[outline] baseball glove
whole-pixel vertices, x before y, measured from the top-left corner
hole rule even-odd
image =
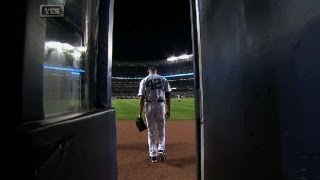
[[[136,126],[140,132],[145,131],[143,130],[147,129],[147,127],[142,117],[137,117],[136,120]]]

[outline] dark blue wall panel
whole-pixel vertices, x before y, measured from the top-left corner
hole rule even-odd
[[[115,110],[95,111],[94,113],[88,114],[82,117],[62,121],[58,119],[49,119],[37,122],[21,125],[18,129],[16,144],[14,151],[15,155],[15,173],[13,179],[65,180],[104,180],[108,179],[113,180],[117,180],[117,167],[116,136]]]
[[[297,179],[301,178],[314,179],[320,179],[320,132],[320,1],[314,0],[301,1],[297,0],[285,0],[281,1],[271,0],[258,1],[252,0],[199,0],[200,16],[201,58],[202,67],[201,72],[203,85],[204,133],[204,175],[205,179],[282,179]]]

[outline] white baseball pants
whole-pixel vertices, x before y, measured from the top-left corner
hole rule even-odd
[[[146,120],[148,128],[148,135],[149,155],[152,156],[157,156],[159,150],[165,150],[165,103],[163,102],[147,102],[145,106]],[[156,135],[157,134],[158,131],[158,140]]]

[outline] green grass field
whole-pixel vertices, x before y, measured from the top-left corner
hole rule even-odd
[[[172,98],[171,101],[171,115],[170,120],[194,120],[195,115],[194,108],[194,99],[192,98],[182,98],[180,102],[176,98]],[[116,116],[117,120],[135,120],[138,114],[138,105],[139,100],[137,99],[125,99],[121,100],[119,99],[115,99],[117,100],[112,100],[112,105],[116,110]]]

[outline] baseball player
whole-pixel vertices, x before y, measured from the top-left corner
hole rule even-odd
[[[165,122],[170,116],[170,95],[171,89],[168,81],[163,77],[157,74],[157,70],[156,67],[149,67],[148,69],[149,75],[141,81],[138,94],[139,98],[139,113],[138,117],[142,117],[142,113],[145,106],[145,113],[148,130],[148,135],[149,155],[152,163],[157,162],[157,159],[163,161],[166,159],[165,152]],[[158,129],[158,142],[156,135]]]

